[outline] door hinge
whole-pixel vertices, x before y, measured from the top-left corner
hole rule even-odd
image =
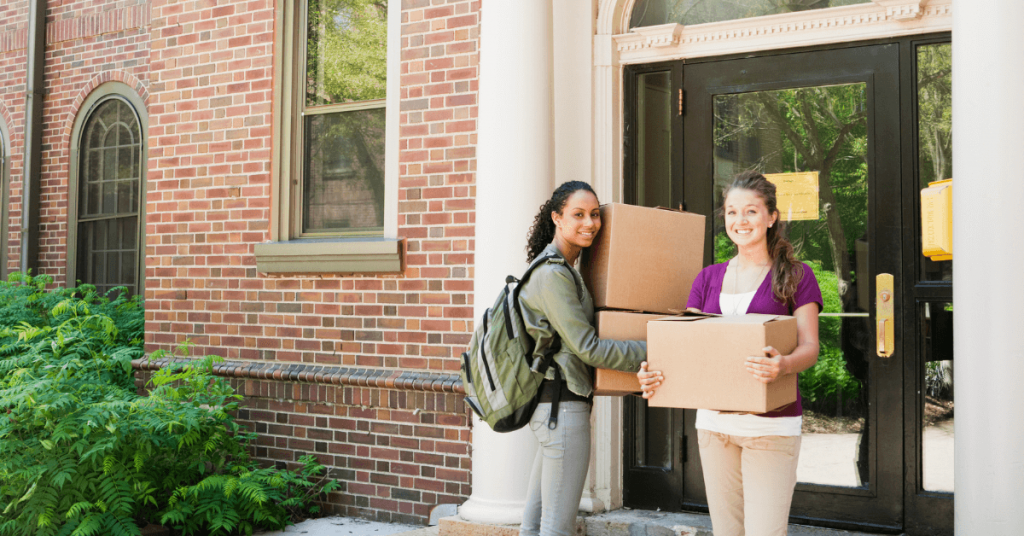
[[[687,445],[687,439],[684,434],[681,438],[681,463],[685,464],[688,460]]]
[[[681,116],[683,115],[685,107],[685,94],[681,87],[678,91],[678,115]]]

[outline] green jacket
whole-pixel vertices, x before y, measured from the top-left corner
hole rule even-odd
[[[549,262],[535,269],[520,292],[523,317],[528,332],[535,341],[534,358],[542,358],[555,341],[556,332],[561,338],[561,349],[554,357],[554,361],[560,368],[571,392],[588,397],[593,391],[593,367],[636,372],[646,357],[646,343],[642,341],[620,341],[599,339],[594,328],[594,306],[592,298],[577,270],[567,264],[553,244],[549,244],[540,255],[557,254],[562,262]],[[547,378],[554,379],[554,369],[548,369]]]

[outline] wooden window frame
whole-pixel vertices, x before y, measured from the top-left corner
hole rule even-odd
[[[78,218],[82,136],[86,122],[99,105],[110,99],[120,99],[131,107],[139,122],[141,141],[139,208],[137,236],[137,276],[136,294],[143,295],[145,290],[146,228],[146,207],[148,148],[148,114],[142,98],[130,87],[120,82],[107,82],[99,86],[85,99],[76,116],[72,129],[70,144],[70,158],[68,192],[67,248],[65,272],[66,276],[65,286],[70,287],[77,284],[78,238]]]
[[[305,60],[304,26],[306,1],[282,0],[277,5],[276,15],[274,83],[270,242],[257,244],[254,251],[259,273],[392,273],[404,271],[404,241],[398,238],[398,154],[400,99],[401,0],[390,0],[388,9],[386,98],[382,101],[368,101],[337,105],[322,111],[338,111],[383,106],[385,110],[385,191],[383,232],[377,233],[317,233],[304,235],[301,231],[303,125]]]

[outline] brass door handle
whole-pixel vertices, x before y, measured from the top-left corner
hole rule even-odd
[[[878,356],[887,358],[893,355],[895,345],[894,302],[894,279],[892,275],[883,273],[876,276],[876,311],[877,329],[876,336]]]

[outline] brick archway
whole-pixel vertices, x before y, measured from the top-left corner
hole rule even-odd
[[[113,70],[100,73],[91,79],[82,89],[71,104],[63,122],[64,126],[61,138],[61,146],[68,149],[75,120],[82,105],[92,92],[101,85],[110,82],[118,82],[127,86],[137,93],[147,108],[150,95],[148,89],[144,83],[133,75],[127,72],[119,70]],[[141,114],[145,110],[139,110]]]

